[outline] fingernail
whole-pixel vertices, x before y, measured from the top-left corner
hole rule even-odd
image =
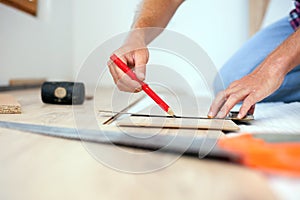
[[[209,117],[207,118],[213,118],[213,113],[211,112],[209,112],[207,116]]]
[[[137,93],[141,91],[143,89],[139,88],[136,88],[134,92]]]
[[[238,114],[237,117],[238,119],[242,119],[242,115],[240,114]]]

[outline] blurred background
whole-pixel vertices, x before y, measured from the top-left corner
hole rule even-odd
[[[10,79],[21,78],[45,78],[49,80],[73,80],[79,68],[92,51],[98,46],[115,35],[129,30],[136,10],[141,0],[38,0],[37,15],[35,16],[0,3],[0,85],[7,85]],[[199,44],[207,53],[218,68],[250,37],[249,6],[249,0],[229,0],[225,1],[197,0],[187,0],[179,9],[170,23],[168,29],[176,31],[187,36]],[[271,0],[261,26],[265,26],[288,14],[292,5],[292,0]],[[102,69],[95,69],[94,73]]]

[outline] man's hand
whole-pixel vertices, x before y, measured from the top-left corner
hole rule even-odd
[[[138,11],[132,26],[132,31],[129,36],[125,44],[121,48],[114,52],[120,59],[130,67],[131,67],[136,74],[137,78],[142,81],[145,79],[146,65],[149,57],[149,53],[146,45],[150,43],[156,36],[160,34],[167,25],[177,9],[185,0],[143,0]],[[108,64],[111,74],[116,84],[120,90],[130,92],[137,92],[141,91],[141,87],[139,83],[130,79],[130,77],[124,74],[113,62],[109,61]]]
[[[238,118],[242,118],[248,113],[253,114],[254,112],[255,104],[268,96],[278,89],[282,83],[285,75],[273,69],[276,69],[276,64],[269,65],[267,61],[266,61],[254,71],[248,75],[239,80],[235,81],[225,90],[219,93],[212,104],[210,108],[208,116],[212,118],[215,117],[220,118],[224,118],[236,104],[242,101],[243,102],[239,112]]]
[[[253,114],[254,110],[254,105],[268,96],[278,89],[282,83],[286,74],[294,68],[300,64],[300,29],[299,29],[289,37],[280,45],[265,59],[263,63],[256,68],[253,72],[239,80],[235,81],[225,90],[219,93],[214,101],[211,106],[208,116],[212,118],[217,117],[224,118],[235,105],[240,102],[243,101],[242,105],[239,112],[238,118],[242,118],[249,112]]]
[[[124,45],[121,48],[114,52],[119,58],[133,70],[139,80],[144,81],[145,77],[146,69],[146,65],[148,61],[149,55],[149,53],[147,47],[143,44],[141,44],[137,43],[133,44],[128,43]],[[120,69],[111,61],[108,61],[108,66],[111,74],[115,83],[119,89],[119,90],[129,92],[137,92],[141,91],[141,86],[138,82],[133,80]]]

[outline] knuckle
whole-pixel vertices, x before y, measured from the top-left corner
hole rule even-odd
[[[254,101],[261,98],[262,95],[258,92],[255,90],[254,89],[251,93],[251,97],[253,100]]]
[[[231,89],[237,86],[238,84],[238,82],[237,81],[233,81],[228,87],[228,89]]]
[[[230,94],[230,99],[233,101],[235,101],[239,99],[239,95],[237,93],[234,93]]]
[[[231,88],[226,88],[228,89],[224,90],[224,95],[227,97],[231,95],[232,93],[232,92]]]

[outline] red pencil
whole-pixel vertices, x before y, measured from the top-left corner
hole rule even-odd
[[[137,78],[134,72],[118,57],[114,54],[109,58],[118,66],[118,67],[132,79],[140,83],[143,91],[155,101],[162,109],[170,115],[173,116],[175,116],[174,112],[172,110],[155,92],[145,83]]]

